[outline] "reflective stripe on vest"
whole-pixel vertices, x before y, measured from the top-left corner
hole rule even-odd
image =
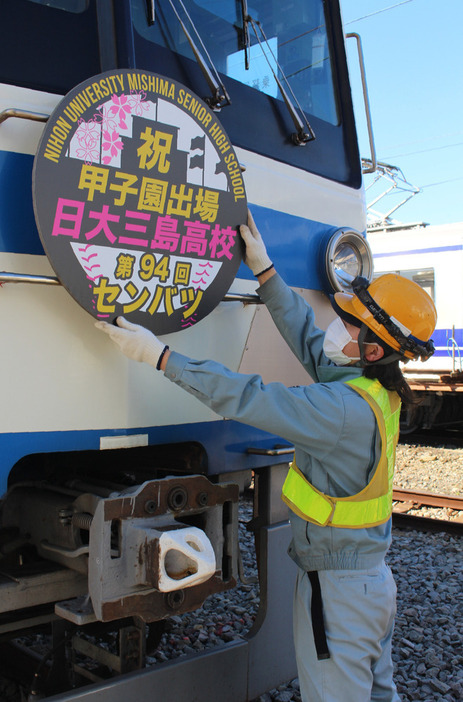
[[[379,525],[387,521],[392,513],[392,495],[395,460],[395,452],[399,434],[400,399],[397,393],[387,391],[378,380],[371,380],[362,376],[346,383],[362,396],[367,401],[374,413],[377,421],[381,439],[381,454],[375,472],[367,486],[355,495],[341,498],[328,496],[314,488],[297,467],[295,460],[291,465],[282,490],[282,498],[294,512],[305,520],[319,525],[343,528],[362,528]]]

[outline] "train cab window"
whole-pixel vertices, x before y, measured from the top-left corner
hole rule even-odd
[[[182,83],[206,101],[212,96],[211,89],[182,26],[187,29],[212,73],[225,87],[230,99],[220,108],[220,120],[234,145],[355,188],[361,188],[361,169],[338,0],[167,0],[152,3],[145,0],[122,0],[112,3],[94,0],[3,0],[0,51],[0,83],[63,95],[84,80],[103,71],[132,67],[160,74]],[[287,106],[278,81],[294,107]]]
[[[104,26],[100,28],[94,0],[7,0],[3,0],[0,30],[0,83],[51,93],[64,94],[81,82],[91,76],[101,72],[101,51],[100,47],[105,39]]]
[[[169,75],[184,83],[186,75],[191,89],[202,98],[208,97],[208,86],[196,63],[192,48],[185,34],[182,22],[204,58],[223,84],[231,101],[220,110],[220,119],[234,144],[342,182],[360,187],[360,167],[345,56],[344,41],[337,0],[169,0],[155,4],[155,14],[147,21],[147,4],[145,0],[130,0],[134,33],[135,60],[138,66],[161,73],[163,66],[169,67]],[[293,145],[294,125],[279,87],[278,80],[304,122],[309,125],[316,138],[303,147]],[[250,19],[246,23],[243,19],[245,9]]]
[[[322,0],[295,0],[290,3],[279,3],[266,0],[252,0],[246,5],[250,20],[245,23],[243,19],[242,3],[229,0],[191,0],[184,3],[188,13],[180,12],[180,3],[174,3],[191,33],[192,24],[196,27],[213,64],[220,73],[279,100],[283,100],[275,76],[282,80],[286,77],[290,87],[283,81],[283,87],[306,113],[317,116],[335,125],[338,121],[327,30]],[[146,24],[140,14],[136,26],[146,37],[157,43],[164,44],[189,57],[191,51],[178,21],[171,17],[172,6],[167,2],[156,6],[157,18],[152,29],[147,30]]]

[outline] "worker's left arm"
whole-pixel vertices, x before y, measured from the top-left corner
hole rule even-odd
[[[288,388],[280,383],[264,384],[260,375],[234,373],[221,364],[213,361],[197,361],[171,351],[149,331],[122,318],[118,318],[116,326],[103,322],[97,322],[96,326],[107,333],[120,348],[125,355],[134,360],[148,363],[159,370],[163,370],[167,378],[193,395],[203,403],[221,416],[233,419],[280,436],[302,448],[310,449],[321,457],[336,445],[338,435],[342,431],[344,422],[344,408],[334,383],[318,384],[307,387]]]

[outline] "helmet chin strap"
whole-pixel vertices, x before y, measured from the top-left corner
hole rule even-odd
[[[372,343],[370,342],[365,342],[365,338],[367,333],[370,329],[364,324],[362,324],[358,337],[358,341],[359,347],[360,352],[361,362],[363,366],[368,366],[387,365],[396,361],[401,360],[406,360],[403,355],[399,353],[394,351],[390,355],[384,356],[380,359],[376,361],[371,362],[366,359],[366,351],[365,347],[367,343]]]

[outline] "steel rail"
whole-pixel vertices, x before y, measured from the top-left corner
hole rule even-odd
[[[451,519],[439,519],[417,515],[413,515],[393,508],[392,515],[392,522],[394,527],[430,532],[443,532],[458,535],[463,535],[463,521]],[[404,506],[410,504],[409,509],[415,509],[423,506],[434,507],[443,507],[459,511],[463,511],[463,497],[436,494],[427,492],[415,491],[399,488],[393,488],[393,501],[402,503]]]
[[[393,501],[410,502],[417,505],[424,505],[434,507],[443,507],[459,511],[463,511],[463,497],[444,495],[421,491],[417,491],[394,487],[393,490]]]

